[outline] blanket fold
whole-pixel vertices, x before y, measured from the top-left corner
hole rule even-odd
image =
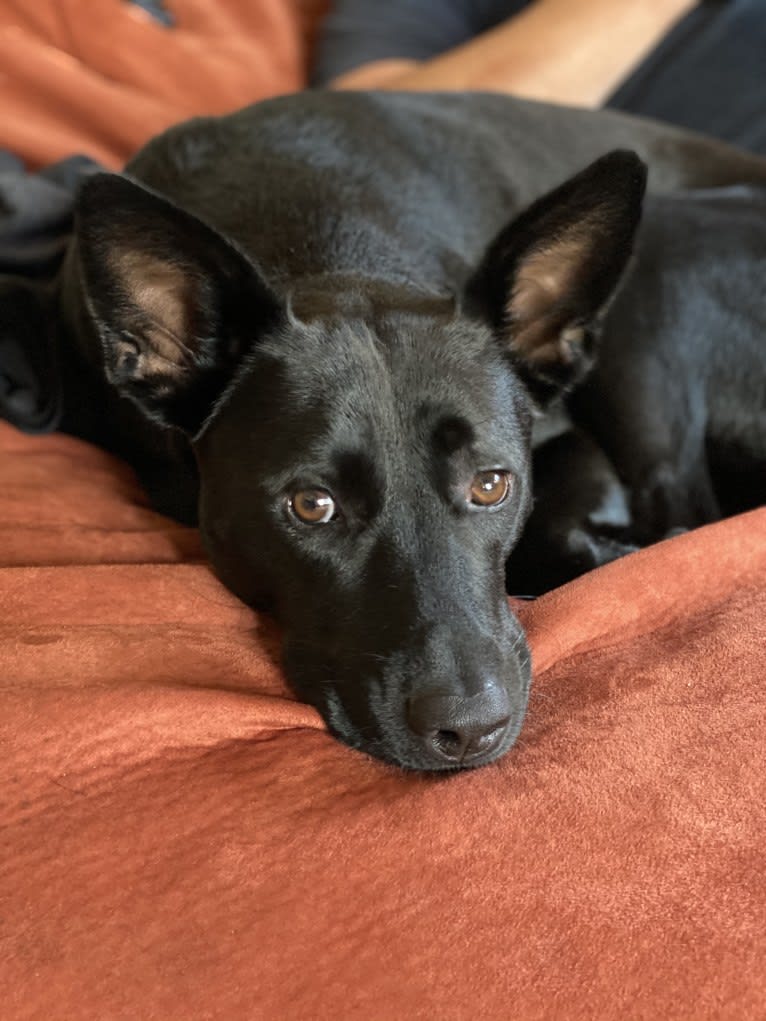
[[[279,671],[279,631],[273,621],[244,607],[217,582],[201,558],[196,534],[153,513],[127,467],[71,437],[24,437],[6,425],[0,427],[0,899],[0,962],[6,1018],[295,1018],[508,1017],[525,1018],[762,1018],[766,968],[763,934],[766,900],[762,869],[766,824],[763,729],[766,713],[766,509],[678,537],[616,563],[519,609],[530,636],[536,672],[529,712],[519,744],[496,765],[452,777],[409,776],[368,759],[331,739],[314,710],[293,700]]]

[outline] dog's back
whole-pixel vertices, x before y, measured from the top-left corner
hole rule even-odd
[[[593,432],[639,499],[634,508],[640,518],[646,515],[646,538],[658,538],[667,528],[697,524],[762,503],[766,498],[766,302],[763,283],[766,273],[766,190],[755,187],[736,187],[647,199],[632,269],[609,311],[593,376],[572,401],[578,419]]]
[[[222,118],[201,118],[176,126],[149,143],[127,167],[127,172],[204,220],[243,248],[273,281],[294,284],[307,276],[367,272],[376,277],[441,289],[445,283],[462,286],[490,239],[508,218],[612,147],[634,148],[650,165],[650,188],[657,191],[722,180],[766,180],[766,161],[670,128],[606,112],[596,114],[488,94],[308,93],[267,101]]]

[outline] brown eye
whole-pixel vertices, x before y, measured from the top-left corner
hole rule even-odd
[[[493,471],[481,471],[474,477],[470,489],[470,499],[473,504],[486,507],[497,506],[505,500],[510,490],[510,482],[509,473],[505,471]]]
[[[296,492],[289,500],[289,506],[294,515],[302,522],[308,524],[323,524],[329,522],[335,514],[336,509],[334,501],[330,493],[322,489],[311,489]]]

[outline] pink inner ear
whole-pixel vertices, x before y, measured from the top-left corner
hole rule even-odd
[[[113,268],[121,282],[127,299],[139,314],[138,321],[142,324],[136,335],[140,350],[136,373],[145,378],[157,374],[168,376],[181,375],[190,363],[193,354],[186,344],[190,335],[192,295],[192,283],[186,273],[179,267],[151,256],[132,251],[119,253],[113,260]]]
[[[539,362],[568,362],[573,360],[573,345],[582,339],[582,330],[571,324],[572,306],[579,288],[586,287],[589,264],[593,259],[594,235],[580,225],[542,248],[534,249],[520,260],[507,308],[508,323],[511,333],[511,347],[526,359]]]

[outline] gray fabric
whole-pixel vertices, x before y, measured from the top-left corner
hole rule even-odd
[[[12,154],[0,150],[0,417],[28,432],[46,432],[56,428],[61,414],[60,390],[43,318],[39,323],[35,312],[60,263],[71,234],[74,196],[83,176],[101,168],[86,156],[73,156],[34,174],[26,172],[23,163]]]
[[[766,0],[707,0],[682,21],[644,63],[610,99],[608,105],[615,108],[663,120],[713,135],[723,140],[766,156]]]
[[[337,76],[371,61],[390,58],[425,60],[455,47],[505,20],[528,5],[531,0],[336,0],[322,26],[313,75],[313,83],[318,86],[324,85]]]
[[[166,8],[162,0],[130,0],[130,2],[143,9],[155,20],[167,27],[175,27],[175,19],[171,12]]]
[[[95,162],[84,156],[73,156],[36,173],[27,173],[21,161],[10,153],[0,151],[0,272],[38,278],[53,275],[59,262],[70,235],[74,194],[82,177],[100,168]]]
[[[761,153],[766,153],[766,0],[703,0],[675,27],[633,75],[615,93],[605,105],[689,127]],[[338,75],[371,61],[389,58],[428,59],[455,47],[520,12],[531,0],[337,0],[323,25],[318,42],[314,82],[322,86]]]

